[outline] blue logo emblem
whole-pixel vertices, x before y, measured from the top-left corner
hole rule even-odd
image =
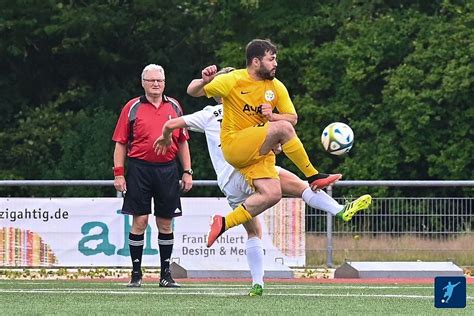
[[[434,289],[435,295],[434,304],[436,308],[466,308],[466,277],[436,277],[435,280]]]

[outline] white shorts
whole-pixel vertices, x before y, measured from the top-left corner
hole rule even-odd
[[[225,195],[229,205],[234,209],[241,204],[251,195],[256,191],[247,183],[247,182],[242,174],[239,171],[235,170],[234,171],[229,178],[229,179],[222,189],[221,189],[224,194]],[[276,167],[278,174],[280,170],[280,167]]]
[[[234,171],[229,178],[229,179],[222,189],[222,191],[226,197],[227,200],[230,206],[234,209],[241,204],[251,195],[255,192],[246,181],[243,175],[239,171],[235,170]]]

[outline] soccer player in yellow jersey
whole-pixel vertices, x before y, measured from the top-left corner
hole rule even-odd
[[[276,161],[273,149],[280,144],[284,153],[306,176],[312,190],[322,189],[332,184],[341,178],[342,174],[320,174],[312,165],[304,148],[293,127],[297,122],[297,114],[284,84],[274,77],[277,67],[276,46],[268,40],[254,39],[246,46],[246,59],[247,67],[217,76],[217,67],[213,65],[207,67],[201,72],[202,78],[193,80],[186,91],[192,96],[222,97],[224,113],[221,132],[221,146],[225,159],[243,174],[248,183],[254,188],[255,192],[225,217],[213,215],[207,243],[208,248],[227,229],[246,222],[277,203],[282,195],[277,170],[275,166]],[[272,112],[276,108],[277,112]]]

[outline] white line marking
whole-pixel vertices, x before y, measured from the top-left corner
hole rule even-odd
[[[339,287],[309,286],[283,286],[279,285],[277,286],[269,285],[264,287],[266,291],[287,290],[324,290],[328,291],[335,290],[368,290],[377,291],[381,289],[398,289],[402,290],[423,289],[428,289],[432,291],[433,287],[376,287],[378,288],[370,287]],[[119,287],[110,287],[110,284],[103,284],[109,287],[50,287],[46,288],[24,287],[23,288],[17,287],[16,290],[44,290],[71,291],[94,290],[101,291],[132,290],[130,289],[125,289],[126,283],[117,285]],[[250,289],[251,285],[217,286],[190,286],[187,284],[182,284],[182,288],[174,290],[185,291],[191,290],[194,291],[198,290],[209,291],[213,290],[217,291],[222,289],[227,290],[235,290]],[[140,290],[155,290],[159,288],[161,289],[158,284],[143,284]]]
[[[266,284],[264,289],[433,289],[433,286],[384,286],[370,285],[362,286],[354,285],[356,286],[346,285],[331,285],[333,284],[323,285],[297,284]],[[197,289],[201,289],[212,288],[216,289],[221,288],[249,288],[251,287],[250,283],[246,284],[227,284],[211,283],[207,284],[205,283],[201,284],[185,283],[181,283],[184,289],[190,288]],[[95,282],[73,281],[68,281],[60,284],[75,284],[79,285],[84,284],[93,284],[98,287],[104,286],[108,287],[112,285],[125,286],[127,282]],[[59,283],[54,281],[46,282],[41,281],[37,282],[29,282],[23,281],[19,282],[12,281],[2,282],[0,284],[30,285],[48,285],[57,284]],[[160,287],[158,282],[147,283],[145,279],[143,286],[147,288],[152,287]]]
[[[199,292],[181,292],[181,290],[172,290],[174,291],[166,290],[157,292],[153,292],[137,290],[133,290],[121,291],[117,290],[113,291],[109,290],[105,291],[97,290],[89,290],[65,289],[61,290],[55,289],[0,289],[0,293],[32,293],[55,294],[105,294],[128,295],[176,295],[217,296],[239,296],[246,295],[246,292],[211,292],[207,293]],[[433,295],[411,295],[389,294],[334,294],[312,293],[265,293],[264,296],[288,296],[311,297],[363,297],[386,298],[427,299],[433,299]],[[473,301],[474,297],[469,296],[466,298]]]

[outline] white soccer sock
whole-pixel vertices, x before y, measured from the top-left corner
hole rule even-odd
[[[263,288],[264,284],[263,278],[264,276],[264,270],[263,263],[264,259],[263,244],[260,238],[256,237],[251,237],[253,238],[248,239],[246,243],[246,255],[251,274],[252,278],[252,285],[257,284],[261,285]]]
[[[342,210],[344,206],[338,203],[330,196],[326,192],[319,190],[315,192],[308,188],[303,191],[302,197],[303,199],[310,207],[322,210],[335,215]]]

